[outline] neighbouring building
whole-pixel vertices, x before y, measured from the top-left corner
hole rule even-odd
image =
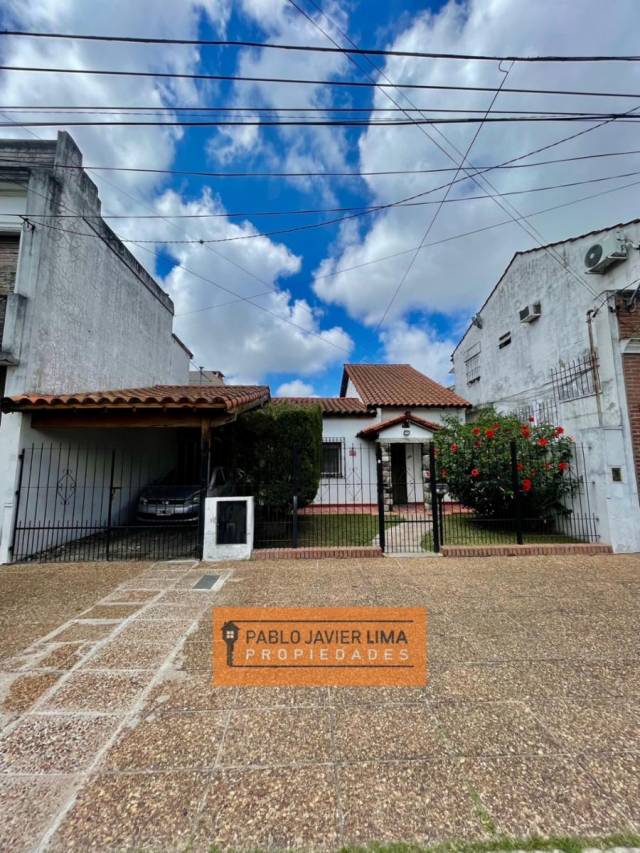
[[[592,513],[597,519],[601,539],[620,552],[640,551],[640,507],[638,497],[638,479],[640,472],[640,222],[638,219],[516,254],[467,329],[452,355],[455,389],[477,408],[493,404],[498,411],[515,413],[524,421],[552,422],[563,427],[576,440],[576,463],[581,473],[581,511]]]
[[[201,369],[189,371],[189,384],[194,385],[205,385],[220,386],[224,385],[224,375],[221,371],[215,370],[206,370],[202,368]]]
[[[98,190],[82,167],[82,154],[68,133],[59,133],[56,140],[0,140],[0,396],[4,396],[0,424],[0,563],[37,554],[79,538],[93,538],[94,556],[104,556],[104,530],[120,527],[121,554],[128,557],[146,553],[129,528],[141,489],[174,471],[181,471],[186,484],[206,482],[210,430],[233,419],[240,412],[269,401],[269,389],[264,387],[223,386],[221,374],[208,371],[205,385],[192,385],[188,367],[192,355],[173,332],[173,302],[102,219]],[[175,556],[175,544],[154,534],[147,541],[161,545],[161,555]],[[116,530],[105,546],[115,546]]]
[[[389,506],[423,505],[426,497],[425,474],[428,469],[427,451],[429,443],[447,416],[462,420],[470,404],[462,397],[426,376],[408,364],[345,364],[339,397],[274,398],[273,403],[292,403],[298,405],[320,404],[323,416],[322,477],[316,501],[326,506],[354,503],[375,505],[377,484],[375,447],[381,445],[385,502]]]

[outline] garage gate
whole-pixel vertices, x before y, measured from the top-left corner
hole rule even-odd
[[[16,499],[16,516],[11,548],[12,561],[64,562],[93,560],[201,558],[205,487],[201,484],[199,448],[195,441],[182,437],[160,449],[136,450],[91,446],[32,446],[21,451]]]

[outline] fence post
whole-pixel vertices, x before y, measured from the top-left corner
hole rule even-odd
[[[16,500],[15,504],[13,524],[11,543],[8,550],[13,560],[16,539],[17,529],[19,522],[19,515],[22,485],[23,471],[24,465],[25,451],[23,448],[19,455],[19,469],[17,485],[15,493]]]
[[[298,510],[299,500],[299,449],[294,446],[292,454],[292,509],[293,513],[292,522],[292,548],[298,548],[299,544]]]
[[[109,493],[108,500],[108,513],[106,539],[106,560],[110,561],[111,532],[112,522],[112,508],[114,493],[115,462],[116,458],[116,452],[114,448],[112,452],[110,475]]]
[[[518,473],[518,468],[517,449],[515,440],[511,440],[510,445],[511,468],[512,482],[512,486],[514,493],[515,520],[516,524],[516,538],[517,544],[523,544],[523,528],[522,517],[521,494]]]
[[[441,542],[440,519],[439,497],[437,490],[437,475],[435,451],[435,446],[432,440],[429,444],[430,491],[431,495],[432,527],[433,549],[435,553],[439,553]]]
[[[385,529],[385,520],[384,516],[385,512],[384,493],[383,465],[382,456],[382,447],[378,441],[375,446],[376,464],[376,476],[377,494],[378,516],[379,542],[380,549],[384,553],[386,548]]]

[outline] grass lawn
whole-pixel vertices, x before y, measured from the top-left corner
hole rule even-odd
[[[516,542],[515,530],[506,528],[498,522],[478,521],[470,514],[447,515],[444,522],[445,534],[443,545],[459,545],[512,544]],[[572,543],[581,541],[561,533],[524,532],[524,540],[525,544],[554,543]],[[428,551],[433,550],[433,538],[431,530],[421,540],[422,549]]]
[[[568,836],[554,836],[517,838],[508,836],[496,836],[492,840],[480,842],[454,842],[437,844],[429,846],[399,842],[390,844],[348,845],[341,848],[340,853],[491,853],[495,851],[535,851],[539,850],[560,851],[564,853],[580,853],[586,849],[638,848],[640,837],[637,833],[629,833],[615,835],[592,837]]]
[[[377,515],[359,514],[334,514],[330,515],[318,515],[300,516],[299,521],[299,544],[304,547],[317,546],[361,546],[370,545],[379,532]],[[386,525],[398,522],[386,520]]]

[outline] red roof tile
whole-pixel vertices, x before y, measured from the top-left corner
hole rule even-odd
[[[134,406],[138,408],[168,406],[174,408],[214,408],[234,412],[255,404],[266,403],[269,399],[269,388],[265,386],[225,386],[156,385],[147,387],[106,391],[84,392],[76,394],[54,395],[27,394],[4,398],[2,402],[2,409],[7,412],[25,409],[53,409],[83,407],[125,408]]]
[[[441,429],[442,425],[420,418],[409,411],[392,419],[377,423],[364,429],[358,433],[358,436],[366,439],[371,438],[375,438],[381,432],[391,427],[406,421],[431,431],[437,431]]]
[[[471,405],[468,401],[418,371],[409,364],[345,364],[341,392],[341,397],[346,391],[348,379],[350,379],[364,403],[370,406],[395,406],[466,407]]]
[[[272,399],[271,403],[280,404],[291,403],[295,405],[318,405],[321,407],[323,414],[333,415],[374,417],[374,413],[358,398],[338,397],[277,397]]]

